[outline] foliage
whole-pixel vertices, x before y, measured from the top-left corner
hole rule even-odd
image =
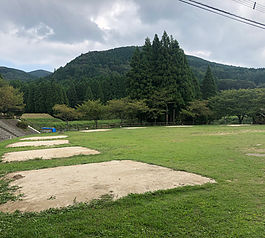
[[[229,90],[223,91],[216,96],[210,99],[210,105],[211,109],[215,112],[218,117],[237,116],[240,124],[242,123],[244,118],[247,116],[255,117],[258,112],[264,108],[265,93],[265,89],[241,89],[239,90]]]
[[[77,110],[81,113],[83,119],[94,120],[96,125],[96,129],[98,126],[98,120],[102,119],[104,114],[106,111],[105,106],[101,104],[99,100],[93,101],[94,100],[90,100],[86,101],[82,104],[78,106]]]
[[[107,103],[108,108],[107,108],[110,113],[115,116],[115,117],[120,119],[120,123],[121,125],[124,119],[125,119],[127,115],[128,103],[128,99],[124,98],[120,99],[115,99],[108,101],[108,105]]]
[[[28,127],[28,123],[27,122],[23,120],[24,121],[18,121],[16,125],[18,127],[22,129],[27,129]]]
[[[254,82],[246,80],[239,80],[225,79],[221,79],[217,81],[217,87],[219,91],[225,90],[238,89],[249,89],[256,88],[256,84]]]
[[[212,119],[213,121],[213,112],[209,109],[207,100],[201,101],[203,100],[195,100],[197,101],[192,101],[186,109],[182,109],[180,114],[181,120],[183,124],[208,124]]]
[[[23,103],[23,93],[19,92],[19,90],[14,88],[6,83],[3,79],[0,78],[0,113],[8,114],[21,115],[23,111],[25,106]]]
[[[190,101],[198,96],[199,92],[198,82],[193,75],[191,70],[188,65],[186,58],[182,49],[180,49],[178,42],[164,32],[161,41],[156,34],[152,43],[149,38],[146,39],[145,44],[141,50],[137,48],[131,60],[131,69],[128,74],[128,94],[133,99],[142,100],[146,100],[148,107],[152,110],[151,115],[151,119],[155,119],[161,114],[162,110],[165,110],[167,123],[169,116],[173,122],[177,111],[177,112]],[[163,106],[158,105],[158,101],[163,100]],[[163,109],[159,108],[162,106]]]
[[[54,116],[59,118],[68,123],[68,121],[72,121],[78,119],[80,116],[77,111],[73,108],[71,108],[64,104],[60,105],[61,104],[57,104],[53,107],[54,115]]]
[[[208,67],[205,76],[202,82],[201,88],[202,98],[206,100],[207,99],[216,95],[217,93],[217,89],[214,77],[212,74],[211,69],[208,65]]]

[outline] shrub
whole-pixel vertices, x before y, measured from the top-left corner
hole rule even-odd
[[[28,123],[24,121],[18,121],[16,125],[17,127],[23,129],[27,129],[28,125]]]

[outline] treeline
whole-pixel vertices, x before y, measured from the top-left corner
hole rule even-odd
[[[66,80],[62,83],[51,80],[44,79],[40,80],[36,80],[29,82],[15,81],[11,81],[10,84],[19,89],[23,94],[24,102],[26,105],[25,111],[33,113],[52,113],[52,107],[56,104],[65,104],[74,107],[78,105],[87,100],[99,100],[104,103],[112,99],[126,97],[126,91],[125,78],[117,74],[113,73],[107,77],[87,78],[83,78],[79,80],[74,80],[74,81],[70,79]]]
[[[0,74],[0,117],[3,116],[12,116],[16,115],[18,116],[22,115],[22,114],[24,110],[25,104],[23,104],[23,94],[17,89],[16,89],[7,83],[9,82],[4,81]]]

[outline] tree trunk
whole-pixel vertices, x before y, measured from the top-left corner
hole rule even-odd
[[[168,125],[168,106],[166,104],[166,125]]]
[[[97,130],[98,126],[98,122],[99,121],[95,120],[96,128]]]
[[[176,110],[177,109],[173,108],[173,122],[175,125],[176,121]]]

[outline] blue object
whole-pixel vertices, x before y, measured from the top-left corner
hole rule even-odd
[[[50,127],[42,127],[41,129],[45,132],[56,132],[56,128]]]

